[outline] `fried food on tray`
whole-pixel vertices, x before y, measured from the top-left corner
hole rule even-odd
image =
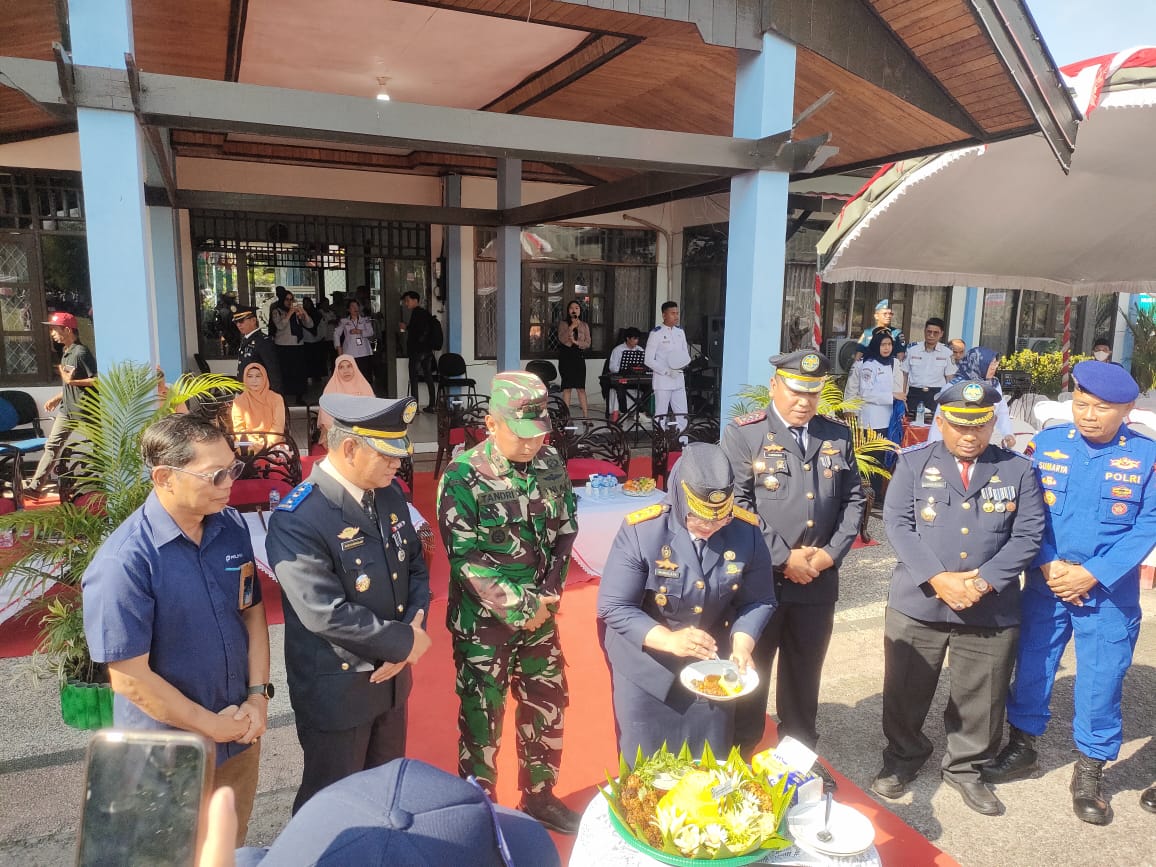
[[[691,683],[695,690],[705,695],[724,697],[728,695],[722,684],[722,676],[718,674],[710,674],[699,680],[692,680]]]

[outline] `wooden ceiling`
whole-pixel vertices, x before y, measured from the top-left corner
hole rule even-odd
[[[736,57],[736,49],[706,44],[694,24],[549,0],[441,0],[418,5],[526,20],[528,9],[532,22],[605,34],[604,44],[584,43],[590,62],[582,67],[580,56],[552,66],[491,103],[489,109],[553,118],[720,135],[731,134]],[[992,138],[1033,128],[1032,116],[964,0],[865,0],[985,133]],[[797,52],[795,104],[796,114],[830,90],[836,97],[797,129],[796,138],[830,132],[839,152],[823,171],[877,163],[895,155],[929,150],[969,140],[965,133],[802,47]],[[141,70],[219,80],[236,80],[242,62],[245,0],[202,0],[194,5],[181,0],[138,0],[134,5],[135,54]],[[393,171],[491,173],[493,160],[423,153],[400,157],[331,148],[307,148],[281,143],[229,142],[226,137],[174,131],[173,144],[177,154]],[[0,35],[0,54],[51,60],[51,42],[61,40],[54,3],[18,3]],[[60,129],[61,122],[14,91],[0,87],[0,140],[33,137]],[[526,171],[536,179],[590,183],[623,175],[601,169],[532,165]]]

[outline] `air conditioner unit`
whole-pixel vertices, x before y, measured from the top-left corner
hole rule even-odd
[[[855,359],[855,355],[859,350],[859,344],[857,339],[849,338],[833,338],[827,340],[826,354],[831,364],[831,372],[837,374],[846,374],[850,369]]]

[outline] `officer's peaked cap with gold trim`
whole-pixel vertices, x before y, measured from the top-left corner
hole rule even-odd
[[[678,464],[680,468],[678,475],[680,493],[685,499],[687,513],[708,520],[716,520],[730,516],[733,505],[733,474],[729,460],[720,446],[706,443],[690,443],[685,446]]]
[[[388,399],[340,394],[322,395],[319,402],[321,409],[332,416],[336,426],[360,437],[384,455],[398,457],[404,457],[412,453],[412,447],[408,435],[408,426],[415,416],[418,403],[411,397]]]
[[[776,375],[793,391],[807,393],[816,393],[821,391],[831,365],[827,358],[815,349],[806,349],[790,353],[777,355],[770,358],[770,362],[775,368]]]
[[[985,424],[994,417],[994,407],[1002,399],[999,391],[987,382],[978,380],[966,380],[948,386],[939,394],[938,403],[945,419],[954,425],[967,426],[979,426]]]

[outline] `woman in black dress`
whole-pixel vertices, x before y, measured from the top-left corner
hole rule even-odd
[[[591,333],[588,324],[581,320],[582,306],[578,301],[571,301],[567,307],[567,316],[558,324],[559,358],[559,369],[564,402],[569,408],[571,390],[576,390],[582,416],[589,416],[585,386],[586,368],[584,353],[591,345]]]

